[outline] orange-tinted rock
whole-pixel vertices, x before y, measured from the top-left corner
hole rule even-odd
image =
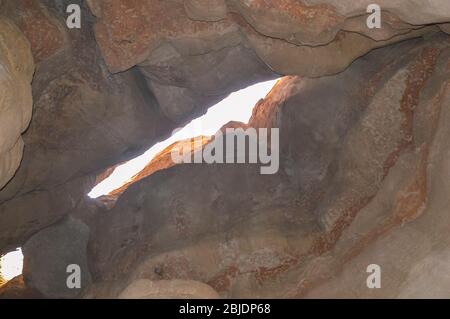
[[[347,17],[337,12],[333,5],[323,3],[308,5],[302,1],[286,0],[273,2],[261,1],[244,2],[240,1],[192,1],[174,2],[153,0],[149,1],[135,1],[121,0],[99,1],[91,0],[90,6],[97,19],[95,27],[96,38],[107,65],[112,72],[119,72],[138,65],[146,76],[149,87],[155,95],[164,114],[177,123],[184,123],[188,117],[199,114],[231,92],[248,85],[274,77],[274,73],[285,75],[297,75],[313,77],[339,73],[357,58],[376,48],[437,31],[437,27],[425,28],[404,23],[397,15],[390,14],[383,20],[386,27],[382,30],[367,30],[365,10],[356,19],[353,12]]]
[[[162,281],[138,280],[129,285],[119,296],[119,299],[218,299],[219,296],[212,288],[205,284],[199,282],[178,280],[167,281],[161,280]]]
[[[173,161],[172,156],[172,152],[178,150],[181,152],[184,148],[189,147],[191,154],[201,149],[210,139],[210,137],[202,136],[191,139],[177,142],[169,146],[154,157],[142,170],[132,177],[131,177],[129,181],[119,188],[114,190],[109,194],[98,198],[98,201],[102,202],[109,208],[113,207],[118,198],[123,194],[129,186],[158,171],[166,169],[176,165]],[[112,168],[107,172],[111,173],[115,169]]]
[[[31,243],[25,255],[38,261],[25,271],[27,282],[53,296],[67,295],[56,286],[65,275],[50,267],[65,262],[65,253],[78,246],[65,243],[64,230],[55,235],[52,231],[67,214],[83,221],[91,233],[88,252],[84,254],[87,230],[70,236],[71,242],[82,239],[83,247],[74,250],[87,258],[95,281],[84,293],[83,298],[117,297],[125,291],[139,297],[213,296],[244,298],[285,297],[448,297],[450,279],[444,273],[450,259],[449,166],[450,44],[449,40],[450,4],[449,0],[378,0],[382,10],[382,29],[367,29],[367,5],[373,1],[312,0],[248,1],[220,0],[102,0],[73,1],[82,5],[82,30],[68,30],[63,23],[67,15],[64,1],[44,0],[0,0],[0,78],[0,187],[8,183],[0,192],[0,253],[45,235],[47,259]],[[285,76],[255,108],[249,125],[233,122],[222,128],[280,128],[280,170],[275,175],[260,175],[260,164],[174,164],[168,155],[181,141],[163,151],[125,186],[107,199],[117,201],[109,210],[86,198],[96,181],[106,178],[114,166],[144,152],[176,127],[186,123],[229,94],[248,85],[279,76]],[[366,287],[367,265],[375,263],[382,267],[382,288],[370,290]],[[15,297],[26,295],[24,284],[18,279],[7,284]],[[33,120],[21,139],[31,117],[31,78],[34,68],[32,55],[38,64],[32,83]]]

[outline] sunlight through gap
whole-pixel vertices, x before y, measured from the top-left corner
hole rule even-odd
[[[18,249],[5,255],[0,258],[0,277],[7,281],[8,281],[22,274],[23,266],[23,256],[21,248]]]
[[[92,198],[97,198],[108,194],[129,182],[132,177],[145,168],[145,167],[156,155],[175,142],[202,135],[207,136],[212,136],[225,124],[231,121],[236,121],[248,123],[254,107],[258,101],[266,96],[274,86],[277,80],[273,80],[256,84],[249,87],[233,93],[223,100],[209,109],[207,113],[200,117],[192,121],[169,138],[155,145],[142,155],[131,160],[116,168],[110,176],[94,187],[88,196]]]

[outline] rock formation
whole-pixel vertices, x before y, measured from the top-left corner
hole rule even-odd
[[[7,19],[1,19],[0,24],[0,92],[1,96],[0,105],[0,188],[2,188],[13,176],[20,164],[22,157],[24,143],[21,134],[28,126],[31,118],[32,107],[31,82],[34,71],[34,65],[29,42],[17,26]]]
[[[219,296],[212,288],[205,284],[198,282],[186,280],[175,280],[169,281],[161,280],[152,282],[152,281],[142,279],[134,282],[121,293],[119,297],[121,299],[167,299],[171,298],[180,299],[218,299]]]
[[[23,276],[25,277],[27,286],[32,287],[41,292],[44,296],[52,298],[73,298],[79,295],[82,287],[90,285],[91,281],[91,277],[88,266],[87,257],[87,246],[89,238],[89,227],[79,221],[70,217],[59,223],[51,226],[39,232],[30,238],[25,244],[23,248],[24,256],[24,263]],[[79,271],[81,275],[80,282],[80,287],[71,288],[67,286],[67,280],[59,280],[76,271]],[[74,269],[73,264],[80,268]]]
[[[65,25],[67,1],[45,0],[0,0],[0,255],[20,246],[24,248],[25,261],[24,274],[0,288],[0,297],[97,298],[229,297],[234,298],[348,298],[449,297],[450,280],[444,270],[449,258],[449,201],[448,122],[450,102],[450,3],[446,0],[378,0],[382,13],[382,28],[369,29],[366,24],[368,0],[282,0],[278,1],[196,0],[102,0],[70,1],[81,6],[82,29],[70,29]],[[280,168],[276,175],[261,175],[257,164],[171,164],[167,149],[126,185],[102,200],[90,200],[86,195],[94,185],[110,174],[115,166],[136,156],[234,91],[254,83],[283,76],[269,94],[255,106],[249,125],[230,122],[229,127],[280,128]],[[67,263],[81,264],[84,288],[70,292],[65,289]],[[366,288],[367,268],[372,263],[383,268],[383,285],[381,289]]]

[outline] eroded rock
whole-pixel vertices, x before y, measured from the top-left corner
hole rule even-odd
[[[4,17],[0,16],[0,96],[2,97],[0,101],[0,190],[10,180],[18,168],[22,158],[23,148],[24,144],[21,135],[27,128],[31,119],[32,109],[31,82],[34,71],[34,64],[28,40],[17,27],[9,20]]]
[[[37,291],[26,286],[22,275],[12,279],[3,285],[0,281],[0,299],[41,299],[42,295]]]
[[[184,4],[186,12],[189,18],[194,20],[217,21],[226,18],[228,12],[225,0],[185,0]]]
[[[24,137],[26,147],[21,165],[14,178],[0,193],[0,251],[22,245],[32,234],[54,223],[76,209],[84,200],[89,189],[93,187],[96,174],[104,168],[131,158],[152,145],[160,136],[168,133],[175,128],[175,124],[161,114],[153,94],[149,91],[140,72],[136,70],[117,75],[109,74],[101,59],[89,27],[89,11],[84,10],[86,28],[75,32],[69,32],[65,28],[62,38],[66,39],[65,46],[52,53],[46,49],[42,51],[37,46],[33,53],[48,52],[44,55],[39,55],[40,61],[33,80],[34,113],[33,120]],[[41,21],[46,16],[36,9],[36,4],[28,3],[32,7],[27,12],[28,19]],[[57,16],[57,11],[48,9],[47,14],[53,14],[47,25],[56,21],[64,26],[63,16]],[[22,7],[10,9],[15,12]]]
[[[347,67],[351,62],[375,48],[436,31],[438,27],[424,27],[430,23],[409,24],[389,11],[383,19],[384,29],[368,29],[366,23],[366,7],[361,3],[349,13],[348,6],[336,8],[334,3],[305,3],[301,1],[284,0],[275,2],[259,1],[244,2],[240,1],[192,1],[174,2],[146,1],[138,4],[120,0],[106,2],[94,1],[89,2],[93,11],[98,18],[95,27],[96,38],[109,69],[113,72],[120,72],[138,64],[146,76],[150,89],[154,92],[162,110],[167,117],[180,123],[193,114],[198,114],[234,90],[274,76],[273,73],[314,77],[338,73]]]
[[[383,13],[382,29],[368,29],[366,24],[368,0],[349,1],[325,0],[236,1],[232,0],[139,1],[117,0],[74,2],[82,6],[83,29],[70,31],[66,28],[64,2],[48,0],[2,0],[0,6],[4,17],[0,17],[0,176],[0,195],[0,253],[26,243],[25,283],[13,280],[9,287],[37,288],[47,297],[76,297],[76,293],[64,291],[61,264],[68,262],[63,247],[86,265],[88,259],[96,282],[82,295],[86,298],[117,297],[129,284],[124,297],[214,296],[216,291],[223,297],[417,297],[444,296],[450,285],[446,276],[434,276],[432,269],[442,269],[448,259],[448,204],[447,117],[449,69],[449,37],[450,8],[447,0],[379,0]],[[276,175],[262,176],[256,165],[172,165],[165,151],[114,195],[123,193],[110,211],[85,198],[100,172],[136,156],[234,90],[281,75],[287,75],[255,109],[249,127],[280,128],[280,170]],[[383,289],[369,291],[365,285],[367,265],[376,262],[383,266]],[[31,117],[31,78],[34,71],[33,57],[37,67],[32,86],[34,104],[33,121],[21,139]],[[55,248],[38,255],[40,244]],[[50,258],[58,270],[48,271]],[[84,222],[63,219],[69,214]],[[87,233],[91,236],[86,256]]]

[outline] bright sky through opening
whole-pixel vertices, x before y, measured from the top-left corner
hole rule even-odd
[[[17,250],[9,253],[5,255],[0,258],[0,277],[8,281],[22,274],[23,266],[23,256],[22,251],[19,247]]]
[[[201,135],[208,136],[214,135],[222,126],[230,121],[238,121],[248,123],[254,107],[259,100],[268,94],[278,80],[271,80],[273,81],[262,82],[233,93],[217,104],[209,109],[207,113],[200,117],[192,121],[180,130],[176,131],[170,138],[155,145],[142,155],[116,168],[110,176],[94,187],[88,196],[92,198],[97,198],[104,195],[107,195],[114,190],[119,188],[129,181],[135,175],[139,172],[160,152],[175,142],[190,138],[193,138]]]

